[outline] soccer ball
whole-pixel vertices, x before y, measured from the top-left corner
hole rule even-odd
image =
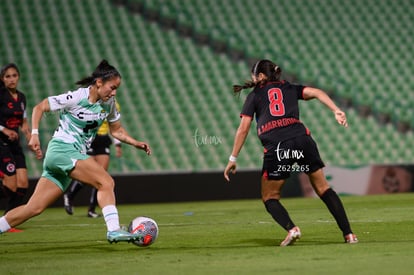
[[[131,221],[128,227],[128,231],[131,233],[138,233],[143,235],[143,238],[140,239],[133,242],[135,245],[144,247],[153,244],[156,240],[158,236],[159,229],[157,223],[152,219],[148,217],[141,216],[136,218]]]

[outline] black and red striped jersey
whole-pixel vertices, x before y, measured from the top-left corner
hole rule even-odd
[[[23,124],[23,120],[26,116],[26,99],[24,94],[18,91],[17,92],[17,99],[13,98],[7,89],[3,88],[0,91],[0,125],[12,130],[18,132],[18,128]],[[9,142],[8,137],[0,132],[0,139],[4,142]]]
[[[257,134],[264,147],[267,148],[280,142],[294,137],[308,134],[308,131],[299,119],[299,107],[298,100],[303,100],[303,91],[305,86],[292,84],[287,81],[284,80],[275,82],[269,82],[263,85],[257,86],[249,93],[246,99],[240,116],[247,116],[252,119],[255,117],[257,124]]]

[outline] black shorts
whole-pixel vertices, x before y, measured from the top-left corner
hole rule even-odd
[[[1,172],[6,175],[11,176],[16,174],[16,169],[27,168],[24,154],[22,148],[18,142],[15,142],[10,144],[4,143],[0,141],[0,168]]]
[[[311,136],[304,135],[278,143],[270,147],[264,155],[262,173],[263,176],[271,180],[279,180],[288,178],[292,172],[297,172],[312,173],[325,166],[321,158],[316,144]]]
[[[112,141],[109,135],[96,135],[96,136],[87,152],[87,154],[91,156],[100,155],[110,155],[110,147],[112,143]]]

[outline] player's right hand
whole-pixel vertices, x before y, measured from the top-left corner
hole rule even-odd
[[[3,130],[3,134],[5,134],[8,138],[10,141],[14,141],[18,139],[19,138],[18,133],[12,130],[5,128]]]
[[[31,135],[30,141],[29,141],[28,145],[31,150],[35,153],[37,159],[42,159],[43,155],[41,148],[39,139],[38,135]]]
[[[230,180],[229,176],[230,172],[233,174],[237,173],[236,172],[236,168],[237,168],[236,162],[229,161],[224,171],[224,178],[228,181],[226,182],[230,182]]]

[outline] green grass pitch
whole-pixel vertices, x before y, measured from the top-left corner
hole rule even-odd
[[[20,226],[22,233],[7,233],[0,236],[0,274],[207,274],[414,274],[414,193],[389,195],[341,197],[346,208],[354,231],[360,240],[359,244],[344,244],[340,232],[321,199],[295,198],[282,200],[296,224],[301,228],[302,238],[292,246],[282,247],[277,246],[286,234],[270,217],[259,200],[216,201],[206,202],[118,205],[121,223],[127,225],[134,217],[144,215],[154,218],[160,227],[159,238],[152,246],[143,248],[127,243],[109,244],[106,240],[106,229],[103,219],[91,219],[86,217],[86,207],[76,207],[74,216],[68,216],[62,208],[51,208]]]

